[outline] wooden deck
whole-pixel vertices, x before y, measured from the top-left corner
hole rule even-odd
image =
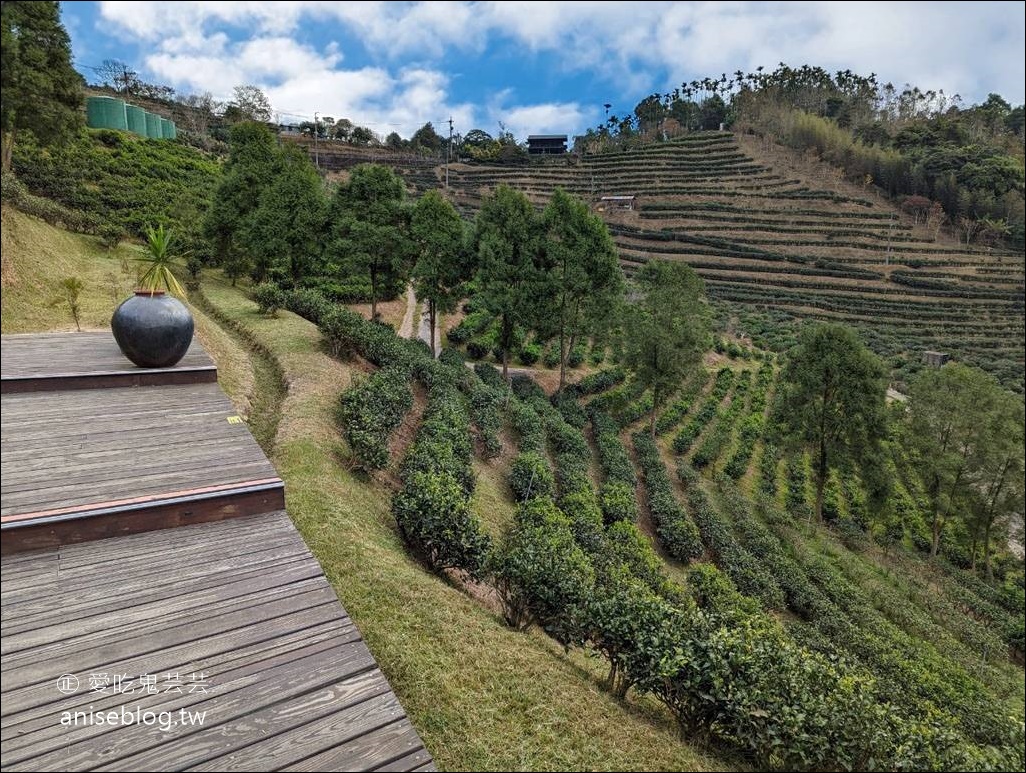
[[[41,548],[284,508],[284,485],[245,425],[216,383],[215,365],[196,341],[183,361],[173,368],[140,370],[121,354],[109,333],[10,335],[3,337],[2,378],[13,388],[0,396],[0,527],[4,533],[2,552]]]
[[[2,559],[2,740],[0,762],[4,770],[298,770],[431,769],[431,760],[373,658],[286,514],[278,512],[7,556]],[[119,723],[122,710],[162,713],[175,727],[96,724],[98,713],[116,712]],[[66,695],[57,688],[59,676],[75,676],[79,688]],[[197,718],[203,712],[203,725],[189,723],[182,710]],[[155,678],[152,694],[145,674]]]
[[[125,358],[109,332],[2,335],[3,364],[0,386],[2,393],[80,389],[120,386],[143,386],[216,382],[217,374],[215,364],[195,340],[182,361],[172,368],[144,369],[138,368]]]
[[[105,368],[106,375],[130,367],[109,359],[108,341],[83,333],[82,341],[68,343],[65,336],[3,337],[3,376],[29,380],[42,373],[47,391],[13,391],[2,395],[0,451],[2,546],[0,596],[0,768],[9,770],[434,770],[431,759],[356,629],[284,510],[283,483],[215,383],[182,383],[180,374],[148,372],[141,380],[110,378],[82,388],[95,373],[70,369],[63,353],[91,340],[99,351],[85,352],[78,364]],[[210,361],[197,344],[193,362]]]
[[[191,384],[155,388],[85,389],[62,392],[31,392],[0,395],[0,492],[0,525],[4,532],[4,551],[51,546],[143,530],[284,508],[283,483],[217,384]]]

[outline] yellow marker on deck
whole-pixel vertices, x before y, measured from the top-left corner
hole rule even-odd
[[[227,420],[229,424],[237,424],[244,423],[244,419],[238,415],[227,416]]]

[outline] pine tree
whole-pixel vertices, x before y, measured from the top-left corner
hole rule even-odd
[[[60,11],[58,2],[32,2],[2,2],[0,13],[2,20],[2,43],[0,47],[0,128],[2,132],[2,165],[4,170],[9,170],[16,134],[22,131],[30,131],[41,143],[55,143],[67,138],[81,126],[82,78],[72,67],[70,39],[60,20]]]

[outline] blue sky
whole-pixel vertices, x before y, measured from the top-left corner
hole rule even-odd
[[[578,132],[602,119],[604,102],[623,115],[648,93],[668,91],[684,80],[782,62],[877,73],[881,80],[961,94],[966,101],[977,101],[993,90],[1019,105],[1026,91],[1026,3],[863,2],[127,2],[62,2],[63,18],[70,33],[77,66],[89,79],[92,67],[111,57],[127,62],[150,81],[170,84],[183,93],[209,92],[223,100],[236,84],[251,83],[264,88],[283,120],[329,115],[369,126],[382,136],[394,130],[406,136],[428,120],[438,128],[452,115],[458,132],[480,127],[495,134],[500,122],[521,138],[529,133]]]

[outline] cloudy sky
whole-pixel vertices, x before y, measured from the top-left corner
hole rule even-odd
[[[394,130],[406,136],[428,120],[438,128],[452,115],[458,132],[480,127],[494,134],[500,122],[516,134],[580,131],[602,119],[606,101],[621,115],[649,93],[666,91],[686,80],[781,63],[877,73],[882,82],[909,83],[976,101],[994,90],[1015,104],[1024,102],[1026,4],[1019,2],[128,2],[62,2],[64,21],[71,35],[78,68],[89,78],[104,58],[125,60],[151,82],[168,83],[184,93],[209,92],[223,99],[237,83],[263,86],[283,120],[320,116],[347,117],[384,135]]]

